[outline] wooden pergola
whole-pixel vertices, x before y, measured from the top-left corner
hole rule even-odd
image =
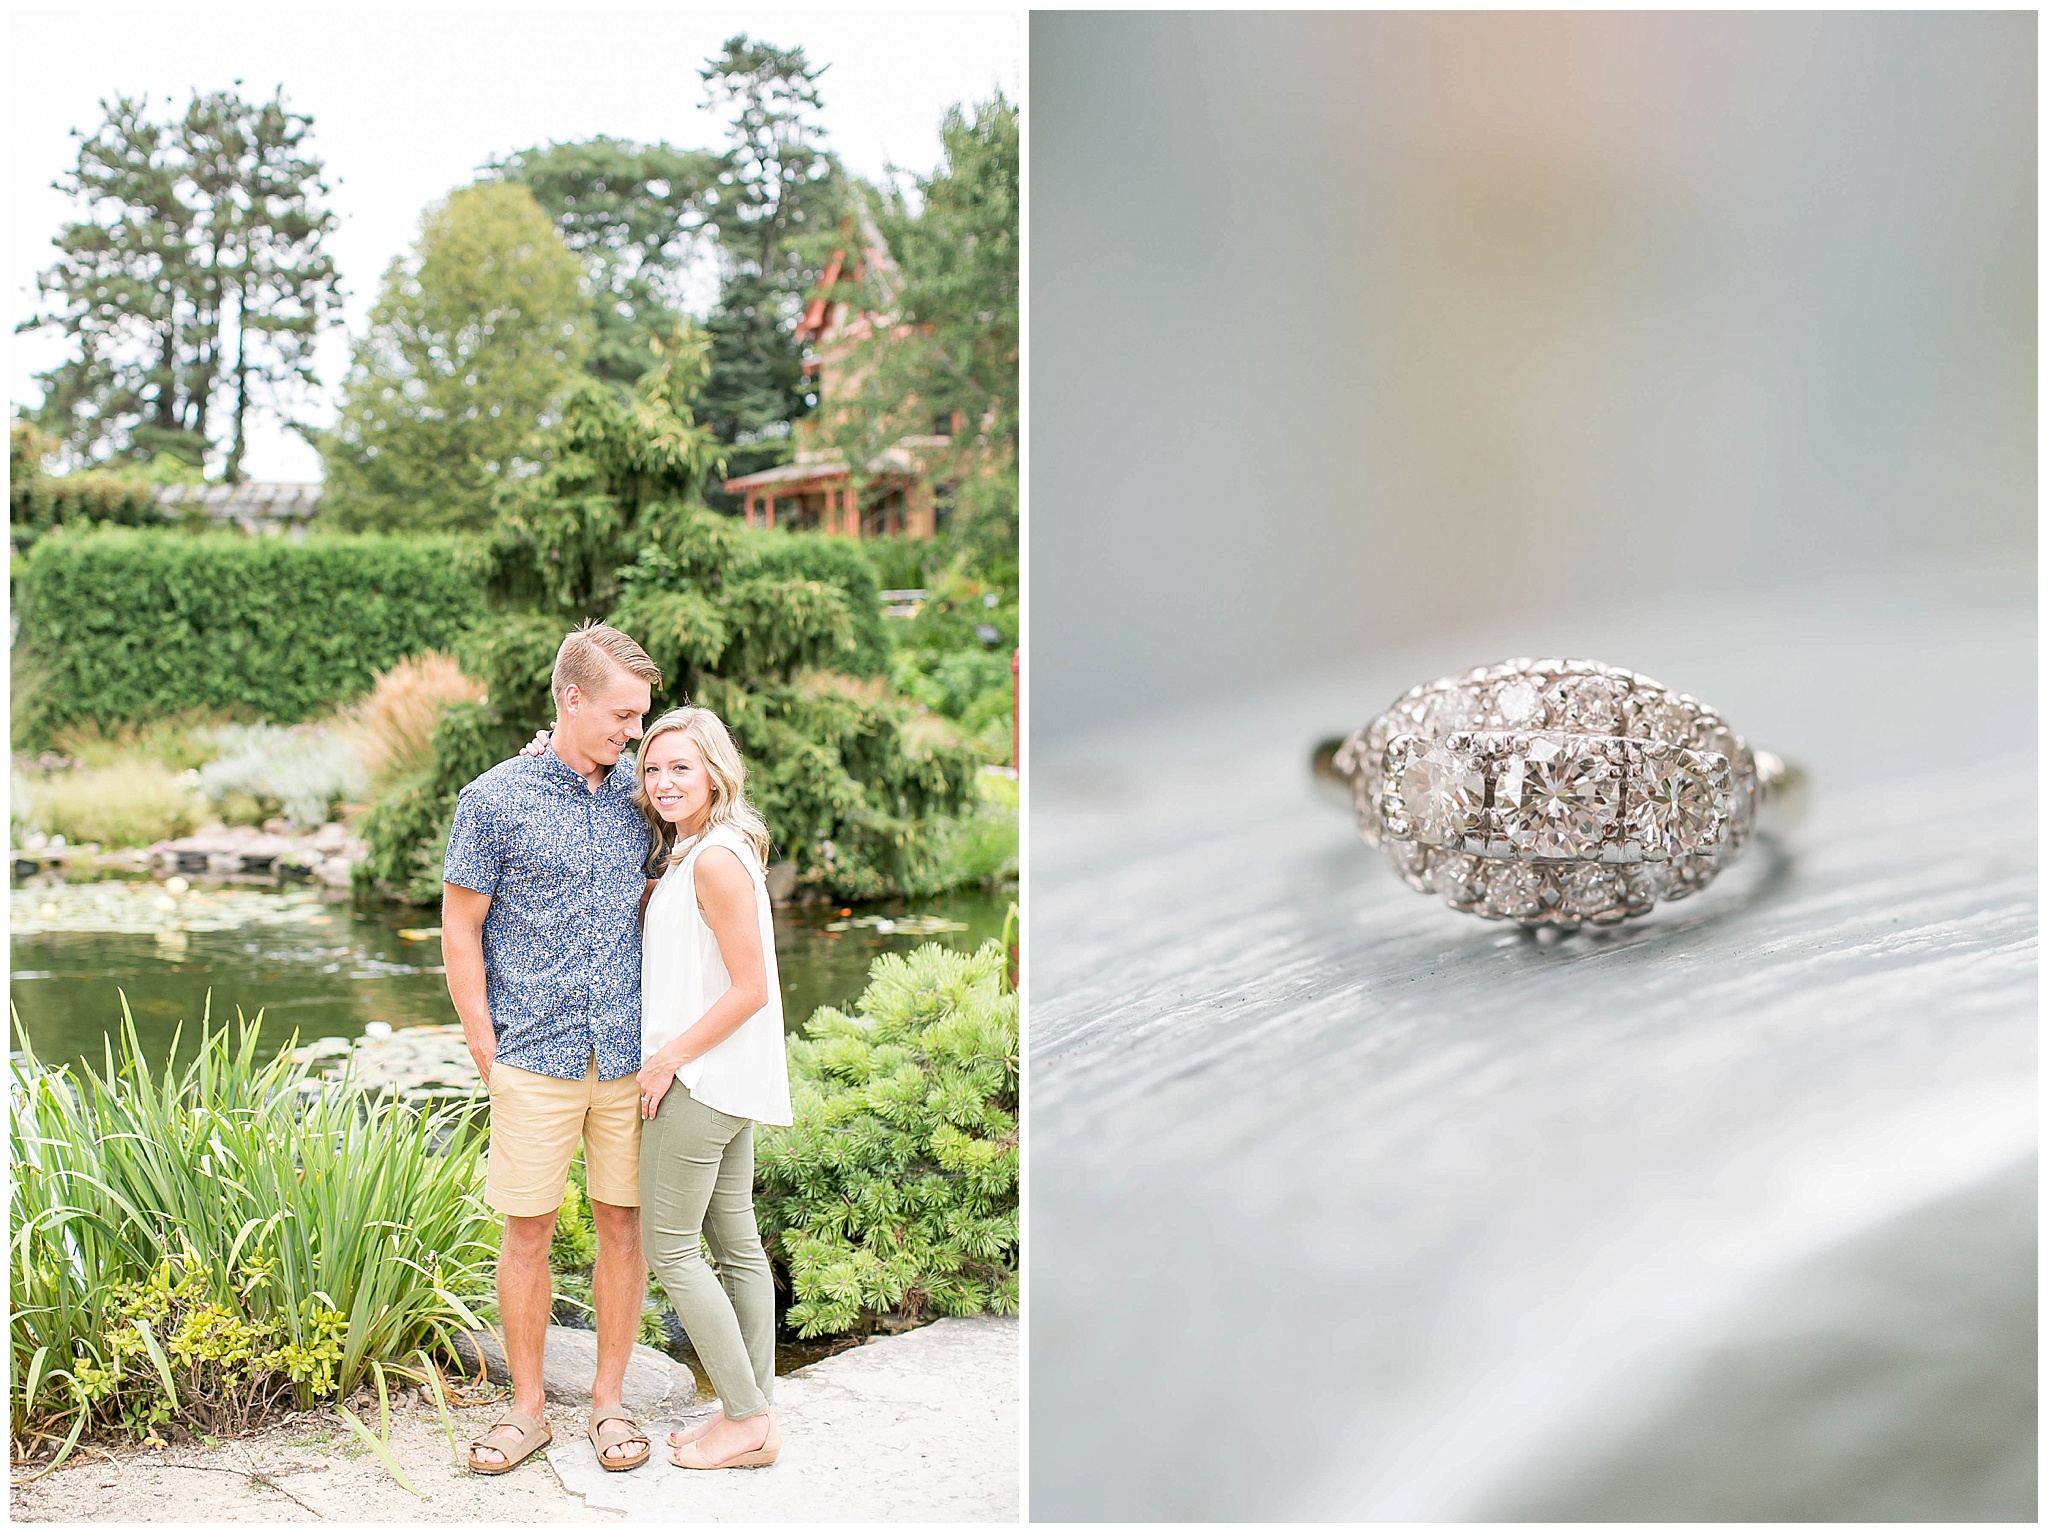
[[[744,519],[749,527],[785,527],[847,537],[899,535],[928,539],[937,531],[931,489],[916,473],[888,471],[869,475],[869,482],[880,490],[876,505],[863,509],[848,465],[837,461],[791,463],[724,481],[726,492],[744,497]]]

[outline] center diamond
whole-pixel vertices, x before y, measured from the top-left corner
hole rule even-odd
[[[1469,750],[1456,750],[1440,741],[1409,762],[1401,780],[1400,793],[1419,842],[1440,847],[1455,847],[1476,828],[1485,804],[1485,779],[1477,760]]]
[[[1495,785],[1495,805],[1502,834],[1521,853],[1538,857],[1573,858],[1598,856],[1601,843],[1617,815],[1620,782],[1609,762],[1583,749],[1583,743],[1539,736],[1522,753],[1508,758]]]

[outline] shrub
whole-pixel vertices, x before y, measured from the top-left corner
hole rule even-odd
[[[245,1421],[275,1398],[301,1407],[347,1394],[379,1368],[411,1366],[425,1349],[447,1350],[453,1329],[479,1325],[472,1306],[490,1287],[494,1219],[482,1200],[481,1137],[463,1133],[464,1104],[420,1116],[394,1099],[314,1089],[289,1050],[258,1056],[259,1018],[203,1034],[193,1058],[180,1066],[175,1043],[158,1076],[144,1064],[125,1004],[119,1049],[109,1040],[105,1073],[43,1068],[28,1051],[11,1094],[10,1416],[17,1458],[95,1427],[143,1430],[168,1419],[205,1431]]]
[[[748,689],[719,680],[707,681],[695,699],[714,710],[728,725],[749,764],[748,791],[771,827],[777,855],[797,862],[799,882],[845,899],[866,899],[933,887],[933,832],[975,801],[975,757],[956,746],[920,748],[911,730],[911,709],[878,681],[861,683],[827,673],[812,673],[785,683]]]
[[[344,733],[318,726],[287,728],[258,724],[223,726],[204,732],[205,741],[221,754],[198,770],[201,790],[219,807],[239,797],[254,801],[256,820],[278,811],[301,828],[323,825],[337,801],[360,799],[367,791],[369,781],[352,740]]]
[[[380,786],[418,774],[431,764],[433,733],[446,706],[456,702],[484,703],[486,691],[481,683],[466,675],[452,657],[432,650],[407,658],[378,675],[369,695],[354,710],[361,734],[360,757],[373,782]]]
[[[25,819],[29,827],[77,844],[94,842],[108,848],[145,846],[191,833],[204,817],[204,805],[186,781],[155,761],[137,760],[107,771],[69,771],[21,781],[27,800]]]
[[[943,572],[932,582],[931,595],[914,618],[897,626],[891,677],[899,690],[956,724],[988,760],[1010,763],[1014,750],[1015,680],[1010,660],[1017,643],[1019,615],[1015,589],[992,586],[954,570]]]
[[[134,722],[192,709],[240,710],[286,724],[367,692],[377,672],[420,650],[446,645],[482,614],[480,576],[470,544],[452,539],[330,536],[304,540],[102,529],[43,538],[28,556],[20,586],[20,647],[34,657],[40,724],[47,730],[87,717]]]
[[[462,786],[516,752],[528,737],[516,726],[507,726],[493,709],[478,703],[455,703],[446,708],[434,730],[432,760],[424,770],[386,786],[363,819],[361,832],[369,853],[356,867],[357,888],[365,893],[385,892],[423,906],[441,900],[443,864],[457,796]]]
[[[763,1227],[796,1295],[786,1321],[801,1337],[851,1331],[890,1315],[913,1321],[936,1315],[1015,1312],[1018,1300],[1018,1003],[1007,987],[1003,948],[994,941],[968,955],[934,944],[877,959],[854,1017],[822,1007],[790,1049],[795,1122],[762,1132],[757,1169]]]
[[[602,616],[641,642],[665,676],[654,709],[689,701],[711,707],[732,729],[750,764],[750,785],[782,856],[796,862],[800,881],[843,898],[867,898],[928,883],[930,827],[972,803],[976,755],[954,743],[916,740],[909,706],[888,694],[886,645],[871,570],[861,549],[842,540],[749,530],[696,504],[696,487],[717,448],[686,406],[706,359],[701,335],[686,333],[624,401],[593,387],[573,396],[561,423],[535,439],[541,472],[503,484],[489,555],[492,598],[505,604],[469,633],[459,652],[465,670],[484,679],[490,697],[481,717],[447,716],[435,733],[435,768],[386,788],[365,823],[365,879],[418,900],[439,896],[437,857],[459,789],[553,717],[547,676],[562,633],[584,616]]]
[[[170,520],[155,498],[153,486],[134,478],[95,471],[55,477],[42,471],[41,460],[56,445],[29,423],[16,421],[10,432],[10,542],[15,552],[26,550],[53,528],[101,523],[131,526],[158,525]]]
[[[1016,780],[990,770],[981,776],[981,801],[971,814],[943,823],[932,838],[932,871],[928,885],[910,892],[927,893],[973,886],[992,886],[1018,878],[1020,863],[1019,789]]]

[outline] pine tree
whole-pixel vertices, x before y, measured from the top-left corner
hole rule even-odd
[[[106,119],[91,135],[80,133],[76,167],[58,186],[85,205],[86,215],[55,236],[60,258],[38,278],[39,293],[54,304],[20,328],[57,328],[74,340],[76,354],[40,377],[44,397],[32,416],[77,461],[142,460],[170,454],[195,467],[218,455],[228,480],[240,479],[251,413],[260,407],[284,415],[295,392],[314,383],[310,350],[319,330],[340,308],[339,280],[324,243],[336,220],[319,202],[326,192],[321,163],[306,150],[313,120],[286,107],[281,91],[257,104],[226,91],[194,95],[181,119],[155,122],[143,98],[119,97],[101,103]]]
[[[877,960],[852,1016],[822,1007],[790,1047],[794,1123],[762,1134],[757,1170],[763,1228],[773,1254],[789,1271],[795,1298],[786,1318],[800,1336],[845,1333],[887,1318],[914,1321],[933,1316],[1016,1312],[1019,1296],[1018,998],[1007,984],[1004,949],[992,941],[970,955],[932,944]]]
[[[727,473],[743,474],[787,459],[790,426],[814,406],[794,332],[805,302],[818,281],[845,204],[844,174],[825,144],[818,81],[825,67],[811,65],[801,47],[784,50],[739,34],[701,71],[710,99],[730,111],[729,146],[706,215],[718,238],[722,272],[720,295],[706,323],[712,343],[710,380],[700,401],[701,415],[727,450]],[[736,509],[720,486],[707,482],[706,501],[722,511]]]

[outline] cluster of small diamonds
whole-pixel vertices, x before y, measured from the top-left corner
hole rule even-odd
[[[1418,686],[1346,742],[1336,762],[1350,777],[1362,835],[1385,851],[1399,876],[1417,889],[1439,893],[1453,908],[1530,925],[1604,924],[1646,913],[1657,900],[1681,898],[1704,887],[1746,841],[1754,826],[1758,794],[1754,759],[1747,745],[1704,703],[1631,672],[1586,661],[1518,659]]]

